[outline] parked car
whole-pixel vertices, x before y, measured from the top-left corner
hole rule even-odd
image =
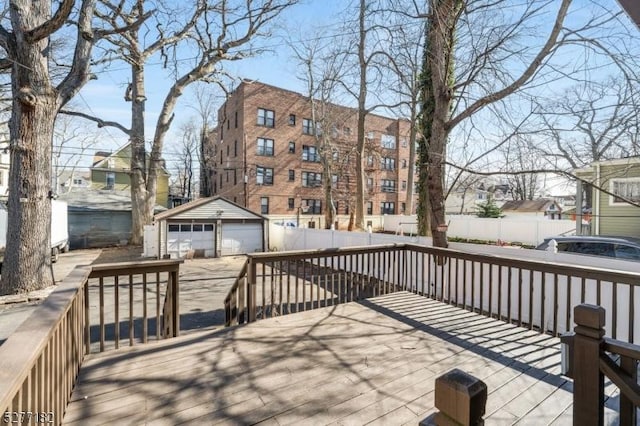
[[[640,261],[640,238],[608,236],[559,236],[547,238],[535,249],[540,250],[547,250],[549,246],[549,242],[554,239],[557,243],[557,248],[558,252],[563,252],[599,256],[612,257],[624,260],[631,260]]]

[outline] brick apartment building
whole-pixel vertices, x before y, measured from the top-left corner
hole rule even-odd
[[[258,213],[274,215],[324,215],[326,207],[323,186],[323,170],[317,145],[316,132],[321,131],[312,121],[311,107],[308,98],[298,93],[256,82],[242,82],[219,109],[215,145],[215,170],[213,176],[213,195],[220,195]],[[365,215],[404,213],[409,166],[408,121],[368,114],[365,124],[367,139]],[[356,175],[354,151],[356,144],[357,110],[332,104],[335,118],[330,130],[335,148],[331,157],[338,166],[333,169],[332,186],[338,215],[347,215],[355,209]]]

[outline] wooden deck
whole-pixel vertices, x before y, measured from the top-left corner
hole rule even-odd
[[[355,303],[350,303],[257,322],[216,332],[201,332],[165,341],[90,356],[83,365],[80,377],[64,419],[65,424],[177,424],[195,422],[202,424],[338,424],[342,425],[381,424],[417,424],[433,412],[435,378],[456,366],[484,380],[489,388],[486,424],[571,424],[572,383],[559,375],[560,363],[559,340],[409,293],[397,293]],[[615,420],[613,415],[608,415],[607,424]]]

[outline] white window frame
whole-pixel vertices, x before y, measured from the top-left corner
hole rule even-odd
[[[256,144],[256,155],[261,156],[274,156],[275,151],[274,148],[274,141],[273,139],[258,137]]]
[[[381,134],[381,147],[385,149],[395,149],[397,141],[396,140],[396,136],[383,134],[382,136]]]
[[[271,128],[275,128],[275,111],[263,108],[258,108],[257,119],[256,125],[263,126]]]
[[[635,201],[640,203],[640,177],[634,177],[630,178],[615,178],[610,180],[609,185],[609,190],[612,194],[616,194],[617,192],[615,188],[616,184],[624,183],[627,184],[632,183],[637,185],[637,195]],[[616,197],[612,195],[609,195],[609,206],[630,206],[632,205],[624,201],[615,201]],[[631,198],[632,202],[634,199]]]

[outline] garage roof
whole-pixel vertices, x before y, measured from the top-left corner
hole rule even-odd
[[[198,199],[166,211],[155,215],[154,219],[157,221],[171,219],[203,220],[220,219],[259,219],[263,221],[264,217],[253,212],[222,197],[217,196]]]

